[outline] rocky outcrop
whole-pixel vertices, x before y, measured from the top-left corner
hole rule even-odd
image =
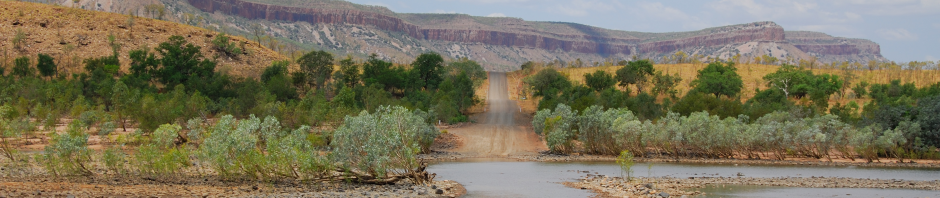
[[[304,1],[300,3],[284,0],[185,0],[194,7],[207,13],[219,13],[250,19],[261,19],[271,21],[305,22],[313,25],[307,29],[335,29],[334,33],[343,34],[344,27],[356,26],[355,30],[378,31],[404,35],[420,41],[409,42],[396,38],[386,37],[377,39],[392,39],[368,44],[363,48],[375,51],[379,48],[400,50],[407,54],[413,54],[421,50],[452,51],[449,55],[454,57],[463,56],[485,61],[508,65],[517,65],[529,60],[561,59],[576,58],[588,61],[599,61],[607,59],[622,59],[635,55],[655,58],[681,51],[709,56],[726,58],[738,54],[749,56],[769,55],[774,56],[817,56],[821,60],[850,60],[861,61],[873,59],[882,60],[879,46],[869,40],[840,38],[813,32],[787,32],[774,22],[759,22],[704,29],[698,31],[670,33],[647,33],[612,30],[572,23],[556,22],[534,22],[513,18],[476,17],[462,14],[407,14],[395,13],[383,7],[358,5],[342,1]],[[341,48],[356,40],[334,45],[335,50],[362,53],[369,50]],[[754,43],[772,43],[784,52],[773,49],[756,49]],[[321,39],[317,32],[308,32],[298,37],[309,37],[313,40]]]
[[[828,56],[830,57],[849,56],[868,56],[879,61],[883,59],[880,54],[880,45],[865,39],[859,39],[838,37],[834,37],[824,33],[804,31],[786,31],[786,40],[795,47],[809,54],[824,58]]]

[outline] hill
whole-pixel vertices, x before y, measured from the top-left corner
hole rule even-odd
[[[81,72],[81,59],[111,55],[112,49],[108,37],[113,34],[115,44],[120,45],[119,51],[122,70],[128,70],[130,61],[128,51],[146,47],[151,49],[168,40],[170,36],[178,35],[186,37],[188,42],[200,47],[203,54],[218,61],[218,69],[234,75],[255,77],[273,61],[288,58],[245,38],[236,36],[232,37],[232,41],[240,43],[246,49],[246,53],[232,58],[221,56],[211,47],[211,41],[219,32],[172,22],[107,12],[92,11],[62,6],[12,1],[0,1],[0,40],[4,41],[0,46],[8,63],[15,57],[28,56],[35,62],[36,55],[41,53],[53,56],[65,72]],[[14,47],[14,40],[22,43],[19,49]],[[23,38],[15,39],[19,33]]]
[[[299,1],[295,0],[201,0],[97,1],[83,0],[78,4],[94,9],[120,13],[132,12],[152,16],[145,7],[152,4],[167,8],[166,19],[244,35],[251,35],[251,27],[256,24],[261,26],[266,34],[280,39],[270,39],[271,48],[283,48],[277,43],[299,46],[305,49],[329,50],[339,55],[351,54],[362,57],[374,52],[387,60],[405,64],[424,51],[435,51],[452,58],[467,57],[482,63],[491,71],[516,70],[523,62],[560,60],[568,62],[579,60],[585,65],[629,59],[635,56],[660,60],[681,51],[695,58],[716,57],[727,59],[739,54],[744,58],[768,56],[780,59],[809,60],[815,58],[821,62],[850,61],[855,62],[884,61],[878,44],[867,40],[836,37],[816,32],[790,32],[773,22],[758,22],[710,28],[686,32],[654,33],[614,30],[566,22],[538,22],[506,17],[482,17],[463,14],[424,14],[396,13],[384,7],[354,4],[346,1],[328,0]],[[278,49],[283,53],[292,54],[293,49]],[[58,0],[64,5],[72,1]]]

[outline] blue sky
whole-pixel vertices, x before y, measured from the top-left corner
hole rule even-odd
[[[698,30],[703,28],[760,21],[774,21],[788,30],[803,30],[823,32],[834,36],[869,39],[881,45],[882,55],[891,60],[900,62],[934,60],[940,59],[940,0],[828,0],[824,1],[792,0],[759,1],[749,0],[698,0],[694,1],[664,0],[631,1],[611,0],[348,0],[354,3],[385,6],[396,12],[407,13],[460,13],[478,16],[499,16],[514,17],[532,21],[555,21],[572,22],[612,29],[649,32],[668,32]]]

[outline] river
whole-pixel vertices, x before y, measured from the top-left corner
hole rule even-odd
[[[620,176],[620,167],[610,162],[519,162],[500,159],[473,159],[453,162],[438,162],[431,165],[427,171],[438,174],[438,179],[454,180],[463,184],[468,191],[467,197],[587,197],[595,195],[589,191],[566,187],[560,182],[575,181],[589,173],[616,176]],[[841,177],[883,179],[928,180],[940,179],[939,169],[846,167],[746,165],[722,164],[690,164],[668,163],[639,163],[633,166],[634,176],[671,177],[735,177],[740,173],[747,177]],[[724,185],[698,189],[707,194],[699,197],[940,197],[940,192],[934,191],[899,189],[829,188],[800,188]]]

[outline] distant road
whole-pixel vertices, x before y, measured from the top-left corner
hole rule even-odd
[[[525,155],[536,154],[541,150],[546,150],[539,137],[530,130],[526,130],[527,123],[516,123],[517,118],[520,118],[519,109],[515,101],[509,100],[508,93],[506,75],[505,73],[489,72],[489,89],[487,97],[488,110],[478,118],[483,123],[457,129],[453,129],[452,133],[462,137],[464,141],[464,145],[453,150],[464,155],[480,157],[504,157],[512,155]]]

